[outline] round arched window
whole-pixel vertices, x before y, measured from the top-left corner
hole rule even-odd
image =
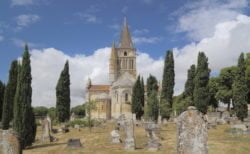
[[[128,93],[125,93],[125,102],[128,102]]]

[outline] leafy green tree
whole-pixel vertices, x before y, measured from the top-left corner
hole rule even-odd
[[[237,67],[235,66],[230,66],[232,67],[227,67],[222,69],[220,72],[220,74],[218,80],[218,90],[215,96],[216,99],[219,100],[224,103],[228,105],[227,110],[229,111],[230,109],[231,99],[233,99],[233,94],[232,90],[234,79],[237,73],[237,71],[236,73]]]
[[[195,83],[194,82],[196,70],[195,65],[191,65],[190,69],[188,70],[186,84],[185,82],[185,87],[183,95],[184,98],[188,98],[190,101],[187,103],[191,106],[194,105],[193,102],[193,97],[194,87]]]
[[[66,62],[64,68],[61,73],[56,88],[56,108],[57,120],[60,122],[64,122],[69,120],[70,116],[70,81],[69,68],[69,64],[67,60]]]
[[[92,123],[92,111],[95,110],[96,110],[97,103],[98,102],[94,101],[89,100],[89,101],[85,103],[85,107],[87,115],[87,119],[90,132],[92,127],[93,126]]]
[[[209,79],[208,87],[209,87],[210,100],[209,105],[211,105],[214,109],[218,107],[218,101],[215,96],[216,96],[216,94],[218,91],[218,82],[219,78],[217,77],[213,77]]]
[[[18,64],[17,60],[14,60],[11,65],[11,67],[9,73],[9,79],[5,90],[4,97],[3,109],[2,118],[2,128],[5,130],[9,129],[9,124],[10,122],[13,118],[13,113],[14,99],[16,91],[17,83],[18,68]]]
[[[37,106],[39,107],[34,107],[33,109],[35,116],[40,117],[44,117],[48,114],[48,110],[50,110],[46,107],[42,106]]]
[[[248,89],[246,83],[245,71],[246,69],[245,64],[244,55],[242,52],[238,60],[237,73],[235,77],[235,79],[233,85],[233,95],[234,105],[234,109],[236,113],[236,115],[239,119],[243,121],[247,116],[248,112],[247,102],[246,98],[247,98]]]
[[[196,72],[195,81],[194,93],[193,95],[194,99],[194,103],[198,110],[202,112],[203,113],[207,113],[207,110],[209,105],[210,99],[208,83],[209,81],[210,70],[208,67],[208,59],[205,54],[204,52],[199,52],[198,56],[198,60]]]
[[[160,113],[163,118],[169,118],[172,110],[173,98],[174,91],[174,87],[175,81],[174,82],[175,77],[174,66],[174,62],[173,51],[169,50],[166,54],[164,66],[163,75],[162,85],[161,100],[161,109]]]
[[[48,109],[48,113],[49,117],[53,120],[56,119],[56,108],[54,107],[52,107]]]
[[[84,117],[86,115],[85,110],[85,104],[81,105],[79,105],[74,107],[71,109],[71,113],[74,113],[78,116]]]
[[[31,74],[30,57],[29,51],[27,45],[25,45],[25,50],[22,59],[22,64],[19,68],[16,93],[15,95],[14,106],[14,112],[13,129],[19,134],[21,147],[23,149],[26,147],[31,145],[35,138],[36,130],[36,125],[33,111],[31,106],[32,100],[31,102],[32,92],[31,82],[32,80]]]
[[[5,85],[4,84],[1,80],[0,83],[0,121],[2,118],[3,105],[4,99]]]
[[[132,94],[132,113],[135,113],[136,114],[136,118],[139,119],[140,119],[143,114],[143,112],[144,102],[141,101],[143,101],[142,97],[145,97],[142,94],[142,92],[143,88],[142,90],[141,80],[140,76],[138,76],[137,81],[135,83],[133,87]]]

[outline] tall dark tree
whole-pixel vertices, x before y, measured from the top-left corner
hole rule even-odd
[[[230,66],[232,67],[228,67],[221,69],[220,74],[218,80],[218,90],[215,96],[216,99],[226,104],[227,104],[227,110],[229,111],[231,107],[230,108],[231,100],[233,100],[233,84],[235,77],[237,73],[237,67],[235,66]]]
[[[139,75],[137,79],[137,80],[134,85],[132,92],[132,113],[135,113],[136,114],[136,118],[139,119],[140,119],[143,114],[144,106],[144,102],[141,101],[143,101],[142,98],[142,90],[141,79]]]
[[[198,57],[197,67],[196,72],[195,80],[194,95],[193,93],[194,99],[194,103],[197,108],[197,109],[203,113],[207,113],[207,110],[209,105],[210,99],[208,83],[209,81],[210,70],[208,67],[208,59],[205,54],[204,52],[199,52]]]
[[[61,73],[56,88],[56,110],[57,118],[59,122],[64,122],[69,120],[70,116],[70,81],[69,68],[69,64],[67,60],[64,67],[64,68]]]
[[[153,76],[151,74],[147,80],[147,105],[145,105],[145,111],[144,115],[145,113],[145,118],[149,120],[149,119],[151,120],[155,120],[153,121],[157,120],[159,112],[159,107],[158,90],[158,84],[157,79]]]
[[[13,118],[13,113],[14,99],[16,91],[17,83],[18,68],[18,64],[17,60],[14,60],[11,65],[11,67],[9,71],[9,78],[4,95],[3,111],[2,118],[2,127],[5,131],[6,130],[9,128],[9,124],[10,122]]]
[[[0,83],[0,121],[2,118],[3,105],[4,99],[5,85],[4,84],[1,80]]]
[[[154,91],[158,91],[158,83],[156,77],[154,77],[154,76],[150,74],[147,80],[147,96],[148,96]]]
[[[213,107],[214,109],[218,107],[218,103],[219,103],[217,99],[216,100],[216,95],[218,91],[218,82],[219,78],[217,77],[213,77],[209,79],[208,87],[209,87],[210,100],[209,105]]]
[[[239,119],[243,121],[246,116],[247,118],[248,110],[247,103],[246,98],[247,100],[248,89],[246,84],[245,71],[246,69],[245,64],[244,55],[242,52],[238,60],[237,75],[236,73],[235,79],[233,85],[233,93],[234,107],[236,114],[236,115]]]
[[[145,99],[145,89],[144,80],[142,76],[141,78],[141,92],[140,90],[141,94],[140,92],[141,96],[140,94],[141,102],[141,103],[143,107],[143,115],[144,113]]]
[[[194,105],[193,103],[193,99],[194,83],[195,74],[196,70],[195,65],[191,65],[191,66],[188,71],[187,75],[187,79],[185,85],[185,87],[183,95],[185,98],[189,97],[190,99],[189,105]]]
[[[28,146],[29,146],[34,142],[36,130],[35,131],[36,127],[34,116],[31,105],[32,101],[32,90],[31,83],[32,79],[31,75],[30,56],[29,52],[28,47],[29,46],[25,45],[25,50],[22,59],[22,64],[19,69],[18,75],[17,86],[15,97],[14,106],[14,112],[13,129],[19,134],[20,138],[21,148],[23,149]]]
[[[248,88],[247,101],[249,104],[250,102],[250,53],[248,53],[247,52],[245,61],[246,67],[246,72],[245,70],[246,79],[246,83]]]
[[[160,112],[162,117],[165,118],[169,118],[172,110],[173,96],[174,92],[174,88],[175,80],[174,82],[175,77],[174,66],[174,62],[173,51],[169,50],[166,54],[164,66],[163,75],[162,85],[161,100],[161,110]]]

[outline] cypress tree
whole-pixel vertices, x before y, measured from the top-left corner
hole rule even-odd
[[[195,65],[191,65],[191,66],[188,71],[187,75],[187,79],[185,85],[184,93],[183,94],[184,98],[185,98],[189,97],[191,101],[190,103],[189,101],[189,105],[194,105],[193,102],[193,98],[194,84],[195,72],[196,70]]]
[[[169,50],[166,54],[164,66],[163,75],[162,85],[161,100],[161,111],[160,111],[163,118],[169,118],[172,110],[173,97],[174,91],[174,86],[175,82],[174,80],[175,76],[174,67],[174,62],[173,51]]]
[[[195,79],[195,84],[193,98],[194,96],[194,104],[197,108],[197,109],[203,113],[206,113],[209,105],[210,99],[208,83],[209,81],[209,77],[210,71],[208,67],[208,59],[205,54],[204,52],[199,52],[198,57],[197,67]]]
[[[147,80],[147,96],[149,97],[152,92],[154,91],[158,91],[158,83],[156,77],[155,77],[150,74],[150,75]]]
[[[19,66],[18,75],[17,86],[14,103],[14,112],[13,129],[19,134],[21,147],[23,149],[28,146],[29,146],[34,142],[35,134],[34,126],[36,126],[34,117],[32,117],[33,112],[32,109],[31,105],[32,101],[32,90],[31,83],[32,79],[31,75],[30,56],[29,52],[28,47],[29,46],[25,45],[25,50],[22,59],[22,64],[23,65]]]
[[[18,68],[18,64],[17,60],[14,60],[11,65],[11,67],[9,73],[9,78],[4,95],[3,111],[2,118],[2,127],[5,131],[6,130],[9,128],[9,124],[10,122],[13,118],[13,113],[14,99],[16,91],[17,82]]]
[[[2,118],[3,105],[4,97],[5,85],[4,84],[1,80],[0,82],[0,121]]]
[[[144,80],[142,76],[141,78],[141,92],[140,90],[141,94],[140,96],[141,100],[142,110],[142,116],[144,113],[145,99],[145,89],[143,88],[145,88],[144,84]]]
[[[246,98],[247,100],[248,89],[246,84],[245,71],[246,70],[245,65],[244,55],[242,52],[238,60],[238,64],[237,71],[233,85],[233,93],[234,107],[236,114],[236,115],[239,119],[243,121],[245,117],[247,117],[248,112],[247,103]]]
[[[144,116],[145,114],[145,119],[150,120],[148,119],[156,121],[158,117],[159,112],[159,108],[158,91],[158,84],[157,79],[153,76],[151,74],[147,80],[147,103],[145,107],[144,106],[145,110]]]
[[[61,73],[56,88],[56,110],[57,118],[59,122],[64,122],[69,120],[70,116],[70,81],[69,68],[69,64],[67,60],[64,67],[64,68]]]
[[[142,92],[141,79],[139,75],[136,82],[136,84],[135,82],[132,92],[133,90],[132,97],[132,113],[135,113],[136,114],[136,118],[139,119],[140,119],[143,114],[143,107],[144,105],[142,101]]]

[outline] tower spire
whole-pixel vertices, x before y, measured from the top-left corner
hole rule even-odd
[[[127,18],[125,16],[124,18],[124,22],[121,33],[120,44],[119,43],[120,48],[134,48],[133,45],[130,33],[127,22]]]

